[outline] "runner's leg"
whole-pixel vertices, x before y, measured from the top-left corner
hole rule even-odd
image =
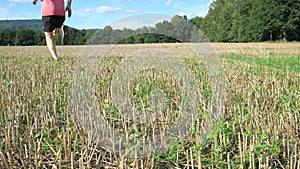
[[[56,48],[53,37],[53,32],[43,32],[45,33],[46,41],[47,46],[54,60],[58,60],[58,56],[56,50]]]

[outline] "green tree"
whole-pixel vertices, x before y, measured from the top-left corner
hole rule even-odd
[[[162,21],[164,22],[160,22],[156,24],[155,25],[155,33],[159,35],[167,35],[173,37],[171,36],[175,36],[174,33],[175,35],[174,30],[174,24],[171,23],[167,21]]]
[[[192,24],[183,17],[176,15],[171,19],[171,23],[173,28],[173,34],[171,34],[174,38],[179,40],[183,42],[189,42],[193,28],[193,24]]]
[[[267,40],[267,37],[264,32],[265,32],[266,28],[265,28],[266,26],[264,21],[262,18],[266,17],[264,15],[265,3],[261,0],[252,0],[252,8],[249,12],[250,16],[249,17],[248,29],[249,37],[248,41],[263,41]]]
[[[119,43],[130,44],[134,44],[135,42],[133,36],[129,36],[131,37],[128,37],[121,42]]]
[[[209,37],[210,41],[214,42],[217,41],[216,37],[218,24],[219,14],[219,10],[218,10],[220,2],[218,0],[211,3],[209,9],[207,16],[203,19],[203,23],[201,28],[201,25],[200,27],[204,32],[207,37]]]
[[[30,45],[35,45],[35,31],[31,29],[24,29],[23,27],[19,27],[17,30],[16,34],[16,38],[15,43],[17,45],[25,46]]]
[[[38,30],[37,31],[36,29],[34,38],[35,44],[33,45],[45,45],[46,44],[45,41],[45,36],[43,32]]]
[[[90,40],[95,33],[95,30],[91,29],[90,29],[86,30],[86,32],[84,37],[84,41],[86,44],[88,40]]]
[[[158,35],[154,33],[148,33],[145,35],[144,42],[145,43],[157,43],[159,40],[159,35]]]
[[[5,29],[4,30],[0,30],[0,45],[2,46],[13,45],[15,44],[16,32],[15,30]]]
[[[278,38],[279,33],[278,30],[280,30],[281,25],[280,12],[279,14],[280,8],[280,7],[277,0],[263,0],[262,17],[261,15],[263,21],[265,25],[263,28],[265,30],[265,34],[269,35],[268,36],[268,40],[272,41],[278,39],[279,37]]]
[[[198,16],[197,16],[191,19],[190,20],[191,23],[196,26],[200,29],[202,28],[200,27],[203,22],[203,18]]]
[[[280,0],[278,1],[277,1],[280,7],[279,10],[281,22],[281,26],[280,30],[281,34],[281,38],[285,41],[291,41],[297,39],[297,29],[299,32],[300,24],[300,4],[299,0]]]
[[[121,40],[122,42],[123,36],[122,31],[118,29],[117,30],[113,30],[110,36],[111,36],[110,39],[109,43],[112,44],[118,44]]]

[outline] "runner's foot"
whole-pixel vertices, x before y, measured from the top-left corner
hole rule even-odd
[[[52,56],[53,59],[57,61],[58,60],[57,56]]]

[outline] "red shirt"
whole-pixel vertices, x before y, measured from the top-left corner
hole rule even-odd
[[[65,13],[64,0],[41,0],[42,2],[42,16],[50,16],[54,15],[61,16],[65,16]]]

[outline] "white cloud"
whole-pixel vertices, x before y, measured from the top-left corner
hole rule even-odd
[[[177,2],[173,2],[173,0],[167,0],[165,4],[166,6],[170,6],[171,5],[176,8],[182,6],[183,4],[183,3],[179,1]]]
[[[102,13],[113,12],[121,10],[121,8],[111,7],[103,5],[103,6],[98,7],[96,10],[97,13]]]
[[[135,13],[139,11],[137,10],[133,10],[129,9],[125,11],[128,13]]]
[[[31,2],[33,0],[8,0],[11,2]]]
[[[167,6],[171,4],[172,2],[172,0],[167,0],[167,2],[165,3]]]
[[[86,8],[84,11],[88,13],[91,12],[95,11],[94,10],[90,8]]]
[[[175,6],[176,8],[182,6],[183,3],[181,2],[175,2],[174,4],[174,8]]]

